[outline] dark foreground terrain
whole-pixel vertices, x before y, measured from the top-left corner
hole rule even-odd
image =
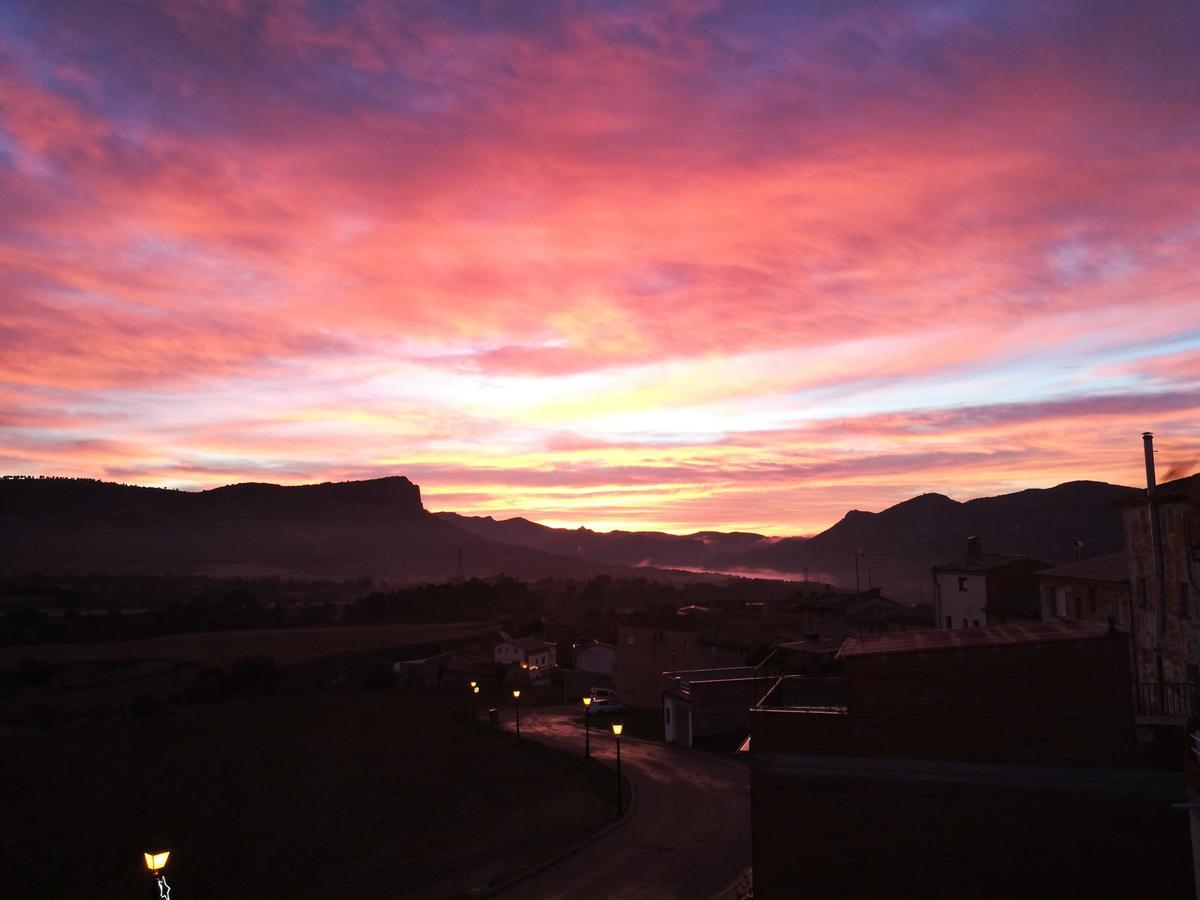
[[[573,845],[612,819],[612,773],[575,756],[468,721],[465,699],[457,694],[391,688],[238,701],[0,741],[0,803],[6,823],[0,881],[9,897],[150,897],[156,894],[139,858],[145,842],[161,833],[173,851],[167,876],[180,898],[463,897]]]

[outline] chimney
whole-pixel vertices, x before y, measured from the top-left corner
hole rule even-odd
[[[968,558],[978,557],[982,554],[980,537],[974,536],[968,536],[966,544],[966,554]]]
[[[1156,487],[1156,481],[1154,461],[1153,438],[1153,434],[1149,432],[1145,432],[1142,436],[1143,440],[1146,472],[1147,490],[1149,494],[1153,494]]]

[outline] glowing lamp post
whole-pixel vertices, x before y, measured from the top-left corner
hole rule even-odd
[[[519,704],[520,690],[513,690],[515,718],[515,726],[516,734],[519,738],[520,734],[519,709]]]
[[[623,796],[621,780],[621,768],[620,737],[623,730],[623,723],[613,723],[611,728],[616,739],[616,777],[617,799],[617,816],[623,816]]]
[[[585,758],[590,757],[590,723],[589,708],[592,701],[592,697],[583,697],[582,701],[585,711]]]
[[[471,718],[474,723],[476,717],[476,698],[480,691],[478,684],[473,681],[470,683],[471,693]]]
[[[154,878],[158,887],[160,900],[170,900],[170,888],[166,881],[165,877],[161,872],[166,866],[170,851],[165,849],[158,849],[144,852],[144,860],[146,867]]]

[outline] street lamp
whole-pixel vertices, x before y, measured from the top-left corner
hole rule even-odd
[[[471,718],[473,722],[476,720],[476,698],[480,691],[480,689],[476,682],[471,682]]]
[[[623,724],[614,722],[612,725],[612,730],[616,740],[616,776],[617,798],[617,814],[619,817],[624,815],[623,804],[623,794],[621,780],[621,766],[620,743],[620,737],[623,730]]]
[[[170,851],[165,849],[154,849],[143,853],[145,866],[154,878],[158,887],[160,900],[170,900],[170,888],[161,872],[166,866]],[[161,846],[161,842],[153,844],[156,848]]]
[[[581,699],[585,709],[585,758],[590,757],[590,722],[589,709],[592,699],[589,695]]]
[[[515,723],[516,735],[520,737],[519,708],[519,704],[520,690],[514,690],[513,692],[515,716]]]

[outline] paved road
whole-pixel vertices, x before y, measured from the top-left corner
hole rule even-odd
[[[706,900],[734,880],[751,863],[749,779],[746,768],[730,761],[653,742],[622,739],[622,771],[637,791],[636,811],[630,821],[562,861],[497,895],[505,900],[521,898],[562,898],[572,900],[603,900],[607,898]],[[567,706],[522,712],[521,735],[579,753],[583,748],[583,727],[577,711]],[[601,731],[592,725],[591,754],[608,765],[615,761],[615,742],[605,722]]]

